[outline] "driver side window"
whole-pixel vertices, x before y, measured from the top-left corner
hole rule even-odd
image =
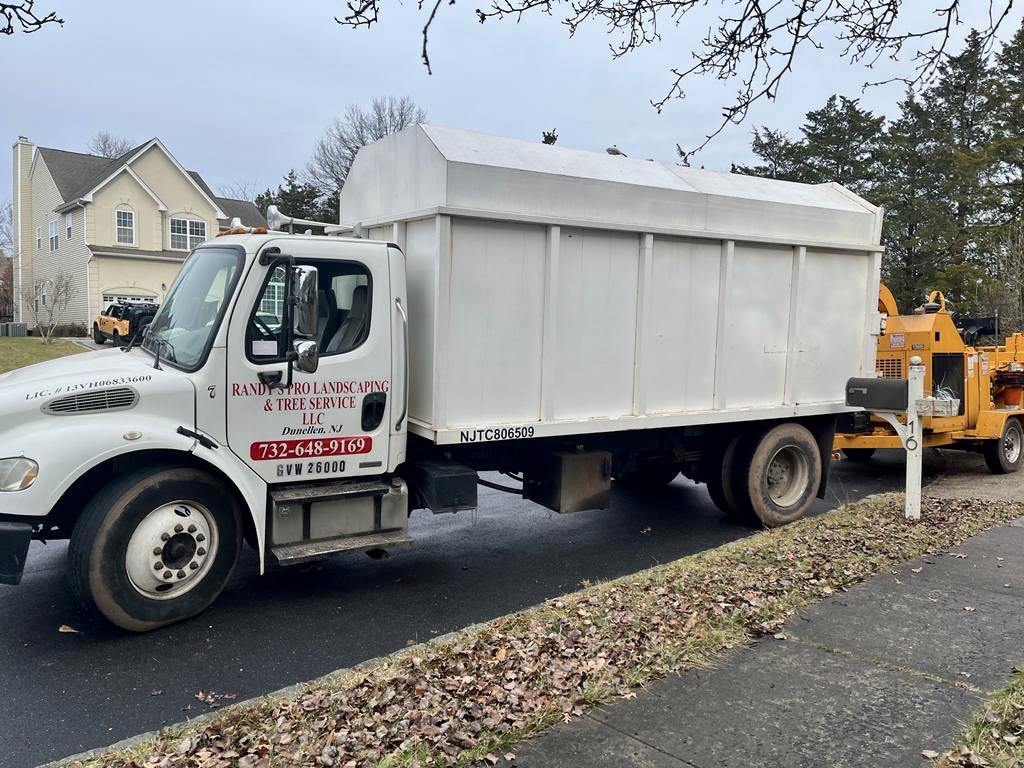
[[[372,284],[370,272],[365,265],[354,262],[328,261],[308,261],[308,265],[318,268],[318,321],[315,337],[321,358],[349,352],[362,345],[369,335],[371,318]],[[278,264],[272,270],[264,285],[247,327],[246,339],[249,357],[254,362],[279,361],[285,357],[288,333],[285,324],[285,311],[286,284],[289,268],[284,264]]]

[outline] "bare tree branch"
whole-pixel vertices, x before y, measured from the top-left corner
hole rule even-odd
[[[911,0],[722,0],[722,7],[730,8],[712,21],[689,65],[672,68],[669,88],[651,104],[660,111],[670,100],[686,98],[684,85],[699,76],[740,84],[733,102],[723,106],[721,123],[696,148],[679,151],[684,161],[704,147],[727,126],[742,122],[754,103],[775,99],[803,50],[823,48],[828,40],[839,41],[839,57],[870,69],[884,59],[897,61],[911,50],[911,73],[881,81],[865,83],[865,87],[892,82],[912,84],[932,79],[943,59],[953,31],[962,24],[961,11],[965,5],[988,2],[987,24],[979,32],[986,48],[990,48],[1016,0],[934,0],[934,23],[903,25]],[[489,6],[475,10],[479,22],[508,18],[518,20],[531,11],[553,14],[558,8],[570,36],[586,24],[600,24],[612,35],[611,54],[614,59],[661,40],[664,21],[677,28],[690,21],[701,22],[694,12],[709,7],[709,0],[489,0]],[[348,13],[335,19],[347,27],[371,26],[379,21],[381,0],[348,0]],[[422,58],[429,71],[428,34],[442,0],[433,2],[423,33]]]
[[[67,272],[59,271],[53,279],[38,279],[30,286],[26,286],[21,290],[22,305],[31,317],[45,344],[51,343],[55,332],[61,325],[64,314],[73,298],[77,295],[78,290],[74,280]]]
[[[356,105],[347,105],[344,117],[334,119],[323,136],[316,143],[311,160],[306,169],[305,181],[313,185],[324,195],[332,195],[341,189],[359,149],[365,145],[417,123],[426,122],[427,114],[410,97],[388,97],[374,98],[369,109],[365,110]]]
[[[224,198],[254,202],[259,192],[259,186],[257,181],[253,180],[244,180],[218,185],[217,190],[218,195]]]
[[[0,257],[4,256],[9,257],[13,256],[14,235],[13,218],[13,208],[10,200],[0,202]]]
[[[120,157],[135,146],[134,142],[126,138],[116,136],[104,130],[97,133],[89,143],[88,148],[92,154],[113,159]]]
[[[53,23],[63,26],[64,20],[56,16],[56,12],[52,11],[42,16],[38,15],[34,10],[35,0],[22,0],[22,2],[12,3],[0,3],[0,34],[9,35],[13,34],[17,26],[22,32],[29,33],[37,31],[45,25]]]

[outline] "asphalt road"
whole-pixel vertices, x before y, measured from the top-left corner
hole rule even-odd
[[[376,562],[360,554],[342,555],[315,565],[281,569],[260,578],[255,557],[247,550],[229,587],[209,611],[190,621],[145,635],[128,634],[85,616],[71,597],[64,577],[66,543],[33,544],[22,586],[0,588],[0,766],[33,766],[192,717],[209,709],[195,697],[200,692],[243,699],[303,681],[468,625],[499,616],[579,588],[582,583],[613,578],[749,535],[752,530],[731,524],[712,505],[703,487],[679,478],[668,487],[644,494],[616,489],[610,509],[560,516],[508,494],[481,488],[480,510],[436,517],[423,510],[413,514],[410,527],[415,545]],[[882,451],[870,464],[834,464],[828,499],[816,503],[818,513],[869,494],[902,486],[902,455]],[[934,476],[948,468],[949,455],[926,451],[925,476]],[[59,633],[62,624],[75,628],[78,633]]]

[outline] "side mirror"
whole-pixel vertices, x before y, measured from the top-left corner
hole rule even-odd
[[[292,271],[292,296],[294,300],[293,321],[293,331],[295,335],[305,337],[315,336],[317,330],[318,310],[318,269],[310,266],[295,266]],[[316,369],[315,362],[312,370]]]
[[[310,340],[295,340],[294,345],[295,359],[294,363],[296,368],[302,372],[307,373],[314,373],[318,367],[319,352],[317,342]]]

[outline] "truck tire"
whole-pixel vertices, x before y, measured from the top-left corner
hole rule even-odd
[[[94,342],[98,345],[103,345],[106,339],[103,334],[99,331],[98,325],[94,324],[93,326],[92,335]]]
[[[243,530],[240,510],[232,493],[207,473],[193,468],[165,466],[145,468],[118,479],[99,491],[88,504],[73,530],[68,553],[72,589],[81,602],[119,627],[136,632],[147,631],[194,616],[209,606],[217,598],[233,572],[239,556]]]
[[[672,482],[679,474],[679,466],[671,463],[649,463],[632,472],[627,472],[619,475],[618,480],[623,486],[639,490],[661,488]]]
[[[1015,472],[1020,468],[1022,457],[1024,453],[1024,431],[1018,418],[1009,418],[1005,421],[1001,439],[987,441],[984,446],[984,455],[986,464],[993,474],[1006,474]]]
[[[756,525],[758,520],[746,489],[747,483],[746,479],[749,462],[760,433],[754,434],[739,434],[732,438],[722,456],[720,478],[723,505],[715,504],[734,521],[744,525]],[[715,501],[714,495],[711,500]]]
[[[116,330],[112,331],[111,339],[114,347],[120,347],[121,345],[119,332]]]
[[[706,483],[708,493],[714,506],[724,513],[731,516],[732,512],[725,497],[720,468],[716,467],[708,476]]]
[[[772,528],[790,523],[802,517],[811,508],[821,482],[822,462],[817,442],[809,430],[797,423],[782,423],[767,431],[759,441],[751,455],[746,474],[748,495],[754,514],[765,527]]]
[[[866,462],[870,460],[877,449],[871,448],[844,448],[842,451],[844,457],[848,460],[854,462]]]

